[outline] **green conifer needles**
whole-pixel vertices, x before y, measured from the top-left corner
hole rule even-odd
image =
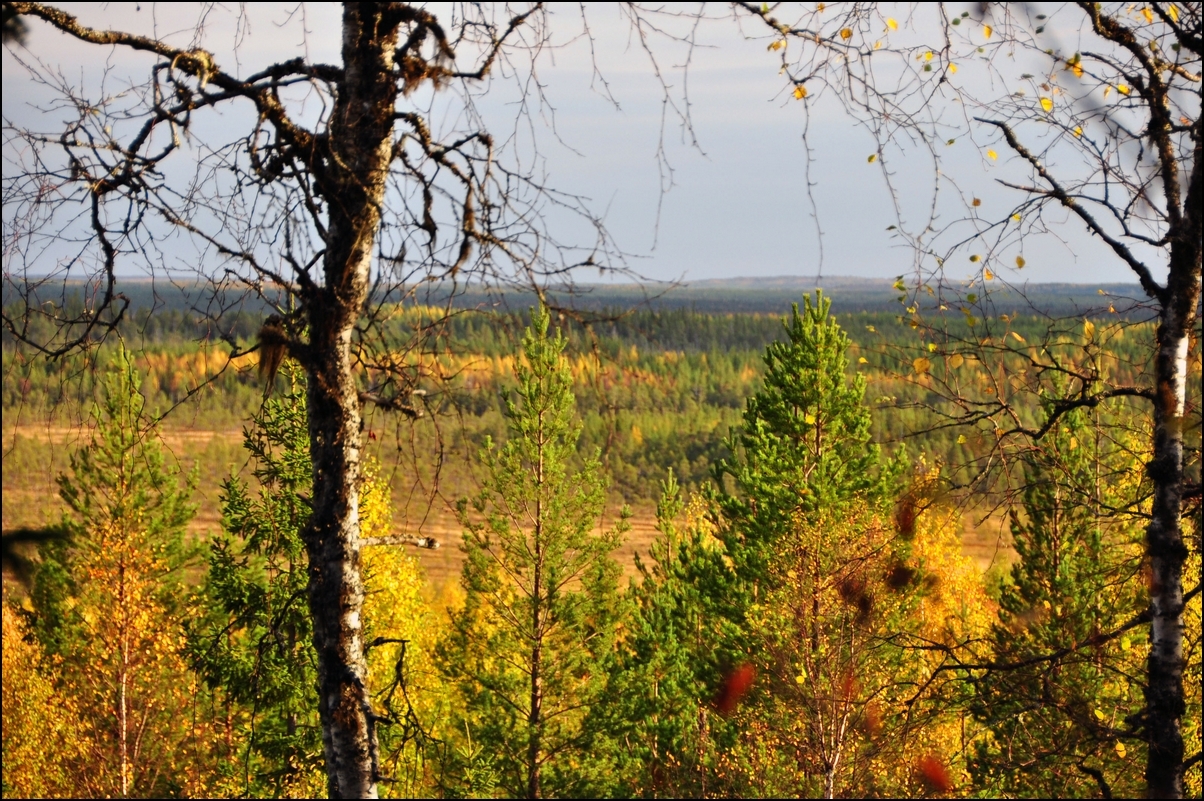
[[[627,527],[625,512],[615,526],[600,531],[606,488],[597,452],[580,459],[571,372],[563,354],[564,338],[548,336],[549,314],[541,307],[523,339],[524,363],[516,368],[517,396],[506,403],[509,438],[500,448],[488,441],[481,455],[487,473],[481,494],[460,506],[467,560],[461,580],[467,597],[441,650],[444,669],[460,686],[464,719],[475,740],[498,754],[496,765],[506,792],[531,797],[577,794],[590,783],[582,756],[591,740],[585,715],[605,684],[603,661],[612,646],[619,614],[618,566],[610,557]]]

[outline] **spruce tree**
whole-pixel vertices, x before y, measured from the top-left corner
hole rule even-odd
[[[311,513],[312,465],[309,450],[304,379],[287,365],[284,371],[293,384],[283,395],[266,401],[242,433],[256,486],[234,474],[222,482],[222,534],[211,540],[207,570],[197,601],[206,611],[188,626],[188,655],[225,711],[227,752],[217,790],[223,793],[303,797],[325,793],[324,746],[317,708],[318,678],[312,619],[305,601],[311,574],[301,535]],[[364,627],[371,691],[382,701],[373,732],[391,787],[414,791],[421,782],[415,776],[425,733],[398,684],[412,681],[414,663],[426,660],[427,638],[416,631],[422,625],[421,574],[414,560],[392,546],[381,546],[363,552],[366,598]],[[379,477],[375,461],[366,457],[358,499],[362,534],[371,538],[390,533],[391,503],[387,483]]]
[[[617,585],[620,569],[610,556],[626,527],[626,514],[614,527],[598,532],[606,503],[606,487],[597,452],[578,460],[572,376],[564,356],[564,337],[548,335],[549,313],[540,307],[522,341],[524,362],[516,368],[517,398],[506,403],[509,440],[499,448],[488,441],[481,456],[486,472],[482,490],[472,503],[460,503],[466,561],[461,578],[466,603],[452,618],[452,631],[440,650],[444,672],[458,684],[464,718],[453,730],[466,730],[473,740],[497,756],[494,763],[506,792],[517,796],[574,795],[596,784],[585,755],[592,736],[585,719],[605,685],[605,659],[613,644],[621,599]]]
[[[268,400],[244,430],[244,443],[259,491],[235,474],[221,484],[222,534],[212,539],[201,597],[209,614],[191,623],[188,639],[190,660],[226,707],[232,753],[225,767],[228,793],[286,795],[322,792],[325,784],[321,731],[317,714],[317,683],[311,619],[305,604],[307,582],[306,557],[300,534],[311,512],[305,499],[312,485],[304,388],[295,385],[281,397]]]

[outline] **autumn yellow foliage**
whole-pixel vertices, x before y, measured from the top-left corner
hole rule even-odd
[[[78,763],[83,753],[83,744],[80,739],[81,720],[78,706],[74,698],[56,689],[54,682],[55,663],[44,656],[6,597],[3,607],[2,677],[3,687],[3,797],[40,797],[69,796],[75,793],[71,767]]]

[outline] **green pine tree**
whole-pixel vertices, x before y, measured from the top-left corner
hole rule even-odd
[[[306,602],[307,561],[300,535],[311,513],[307,498],[312,482],[304,387],[293,386],[289,392],[266,402],[244,431],[244,447],[250,456],[258,492],[235,474],[222,482],[222,535],[211,540],[208,570],[200,593],[210,613],[191,624],[188,636],[190,661],[226,705],[230,740],[235,746],[225,767],[231,793],[293,795],[323,792],[326,783],[317,696],[316,658],[313,647],[312,623]]]
[[[614,791],[653,796],[710,793],[750,795],[914,792],[907,742],[918,743],[917,725],[940,718],[931,698],[914,699],[924,662],[896,645],[912,633],[930,636],[945,625],[928,623],[917,612],[938,580],[924,581],[926,560],[957,551],[957,542],[942,542],[932,553],[919,553],[915,543],[941,538],[916,521],[920,491],[900,505],[907,514],[894,515],[904,461],[885,458],[871,440],[864,378],[848,371],[848,338],[830,314],[830,303],[818,293],[786,320],[786,338],[767,347],[765,385],[748,401],[742,428],[728,440],[733,455],[716,466],[717,487],[709,493],[709,525],[695,520],[681,533],[671,523],[679,505],[671,483],[661,504],[661,539],[652,552],[653,564],[633,592],[633,613],[617,656],[607,704],[609,755],[619,782]],[[958,581],[967,573],[958,562]]]
[[[726,522],[724,542],[737,574],[746,582],[766,581],[778,544],[803,520],[820,512],[837,517],[851,504],[891,502],[897,490],[903,459],[886,460],[871,439],[871,413],[864,404],[865,380],[861,374],[849,375],[847,352],[851,341],[830,312],[831,302],[817,289],[814,302],[806,295],[802,311],[796,303],[785,326],[787,338],[768,345],[764,358],[766,369],[762,388],[748,400],[741,428],[727,443],[734,455],[716,465],[717,499]]]
[[[517,796],[572,795],[588,791],[599,780],[590,774],[588,712],[605,686],[605,660],[613,644],[621,599],[618,589],[619,567],[610,556],[626,527],[626,516],[605,532],[597,532],[604,511],[606,486],[596,452],[576,468],[579,427],[575,421],[571,374],[563,354],[563,336],[548,337],[549,315],[543,307],[534,314],[522,343],[525,364],[517,368],[517,401],[507,401],[508,442],[499,448],[488,442],[481,453],[487,474],[481,494],[470,504],[461,502],[466,562],[462,576],[466,604],[452,619],[452,631],[441,649],[442,669],[459,685],[464,719],[451,730],[470,730],[472,739],[495,755],[495,766],[505,791]]]
[[[1100,639],[1136,617],[1147,601],[1140,565],[1143,523],[1124,499],[1141,496],[1133,484],[1142,480],[1137,455],[1095,421],[1085,409],[1068,412],[1027,458],[1022,509],[1011,512],[1011,533],[1019,559],[1000,592],[999,621],[991,633],[992,662],[1015,667],[989,671],[975,682],[974,714],[990,727],[992,736],[981,742],[971,772],[984,792],[1011,796],[1062,797],[1141,794],[1143,788],[1144,746],[1134,727],[1144,704],[1140,680],[1148,629],[1138,625],[1109,639]]]
[[[721,547],[707,529],[706,520],[690,519],[702,509],[686,510],[675,475],[669,471],[657,509],[658,536],[649,549],[649,563],[635,555],[639,580],[630,586],[623,639],[614,652],[608,670],[608,684],[603,701],[593,709],[593,725],[607,735],[597,740],[594,757],[607,766],[598,772],[611,782],[598,793],[615,797],[706,796],[719,742],[712,736],[711,703],[723,674],[717,625],[723,625],[722,600],[731,577],[722,560]]]

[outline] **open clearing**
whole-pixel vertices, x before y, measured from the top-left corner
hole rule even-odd
[[[88,429],[59,426],[20,425],[4,427],[3,526],[5,530],[15,527],[43,525],[57,520],[64,510],[54,478],[69,467],[69,454],[90,441]],[[199,509],[189,529],[204,538],[220,529],[220,481],[232,472],[246,470],[241,429],[209,430],[167,428],[163,433],[164,444],[186,470],[198,461],[201,465],[195,499]],[[394,495],[396,533],[434,537],[441,545],[436,549],[412,549],[424,569],[431,591],[436,594],[458,577],[464,558],[459,546],[462,530],[450,509],[405,507],[396,491]],[[968,513],[962,516],[962,548],[984,571],[998,563],[1011,563],[1015,557],[1003,521],[995,516],[977,525],[974,516]],[[635,508],[630,531],[615,555],[628,576],[635,576],[634,554],[646,555],[656,535],[654,508]],[[605,524],[614,523],[613,510]]]

